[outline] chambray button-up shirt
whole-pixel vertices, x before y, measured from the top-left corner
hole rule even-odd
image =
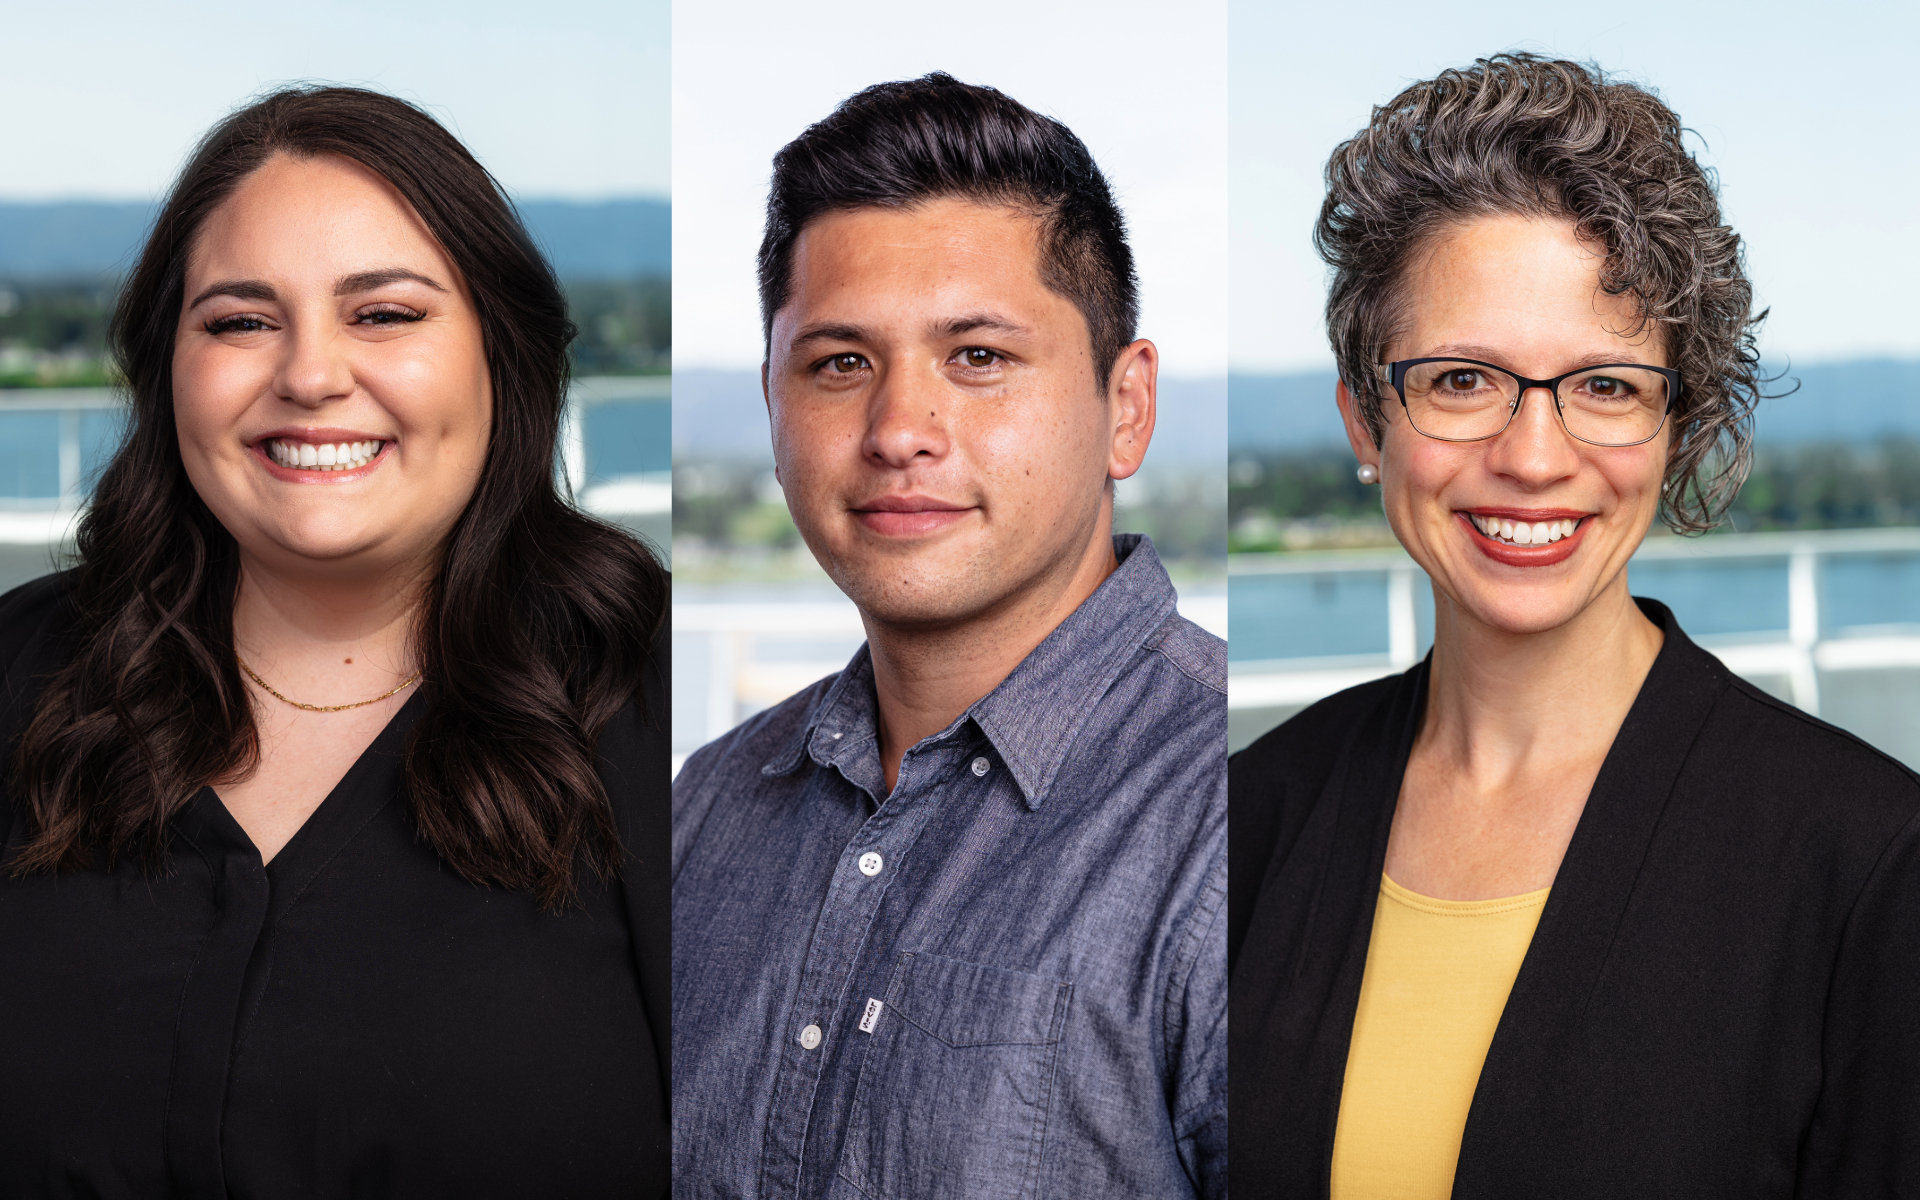
[[[906,754],[890,795],[879,762],[872,666],[865,648],[842,670],[693,754],[675,783],[673,849],[673,1106],[676,1197],[948,1199],[983,1197],[1224,1197],[1226,1189],[1226,646],[1176,614],[1174,590],[1146,538],[1120,536],[1121,567],[990,694]]]

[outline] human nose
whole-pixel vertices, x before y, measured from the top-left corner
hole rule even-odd
[[[940,460],[947,454],[950,444],[940,382],[901,368],[887,370],[869,396],[867,429],[863,444],[864,457],[877,465],[902,469],[919,462]]]
[[[1493,440],[1489,450],[1488,467],[1496,473],[1511,479],[1523,488],[1538,489],[1575,473],[1579,463],[1578,451],[1561,421],[1553,392],[1543,386],[1524,390],[1518,400],[1518,409],[1505,430]]]
[[[285,353],[274,378],[274,389],[278,396],[302,407],[314,408],[352,394],[356,385],[344,342],[331,322],[304,321],[291,323],[290,336],[284,341]]]

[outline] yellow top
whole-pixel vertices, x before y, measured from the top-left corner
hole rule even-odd
[[[1383,876],[1347,1060],[1331,1168],[1331,1200],[1445,1200],[1450,1196],[1463,1128],[1484,1059],[1550,889],[1487,901],[1450,901],[1421,896]]]

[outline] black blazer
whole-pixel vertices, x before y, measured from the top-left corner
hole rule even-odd
[[[1920,779],[1889,757],[1744,683],[1685,637],[1664,605],[1638,601],[1667,637],[1598,775],[1486,1057],[1463,1133],[1454,1197],[1877,1197],[1920,1193]],[[1425,700],[1428,666],[1341,693],[1306,710],[1230,760],[1231,1184],[1239,1198],[1325,1196],[1347,1053],[1393,810]]]

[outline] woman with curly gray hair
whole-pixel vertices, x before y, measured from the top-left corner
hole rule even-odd
[[[1629,594],[1627,564],[1657,515],[1681,533],[1709,529],[1742,480],[1758,386],[1751,297],[1737,236],[1723,224],[1711,177],[1684,148],[1679,118],[1649,91],[1581,64],[1502,54],[1408,87],[1332,155],[1316,243],[1333,270],[1327,321],[1340,372],[1337,398],[1364,482],[1378,482],[1393,532],[1433,582],[1437,624],[1432,655],[1412,671],[1338,694],[1305,711],[1233,759],[1230,924],[1234,1178],[1239,1195],[1365,1197],[1879,1196],[1920,1187],[1920,781],[1894,761],[1743,682],[1687,638],[1664,605]]]

